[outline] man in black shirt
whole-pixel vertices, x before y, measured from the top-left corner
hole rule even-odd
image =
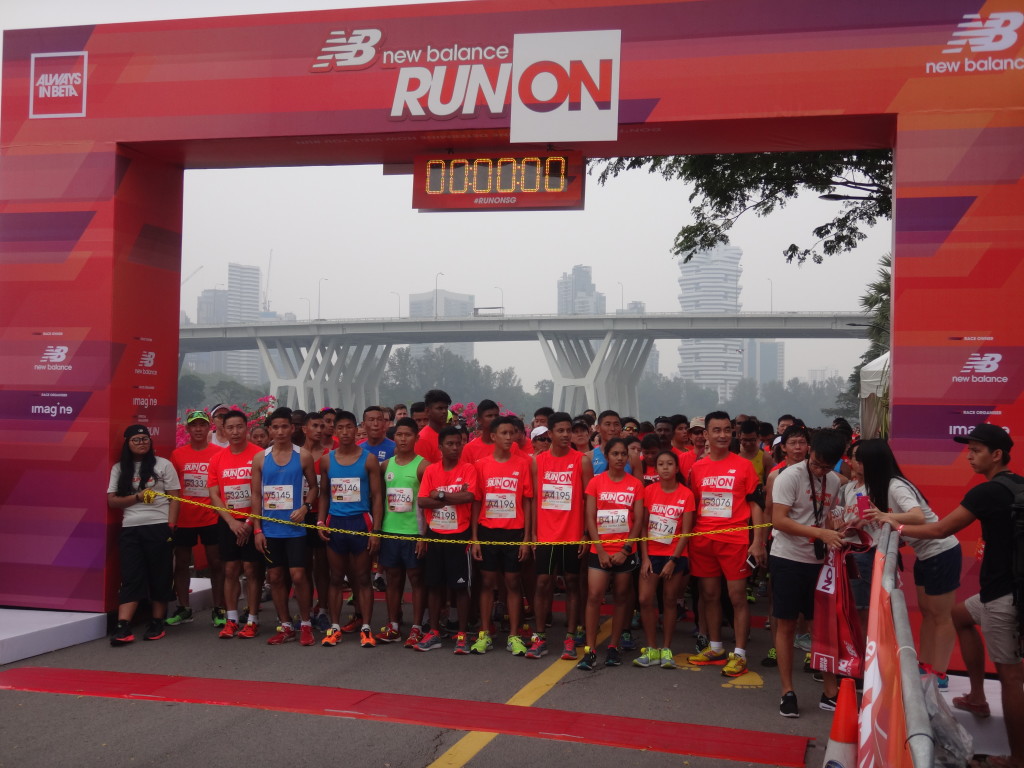
[[[897,529],[901,534],[916,538],[940,538],[954,534],[979,519],[985,546],[980,575],[980,593],[955,606],[953,613],[962,655],[970,678],[970,693],[953,699],[955,707],[983,717],[991,714],[984,690],[985,647],[976,628],[980,625],[991,658],[996,667],[1001,687],[1001,702],[1011,753],[1009,758],[988,758],[993,765],[1024,766],[1024,667],[1020,653],[1018,633],[1018,606],[1014,605],[1012,559],[1013,530],[1011,516],[1012,494],[1008,488],[992,479],[1007,471],[1013,441],[1001,426],[980,423],[967,435],[953,439],[968,446],[968,461],[974,471],[988,481],[969,489],[956,509],[937,523],[921,525],[900,525]]]

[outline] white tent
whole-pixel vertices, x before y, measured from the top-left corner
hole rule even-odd
[[[890,352],[886,353],[864,365],[860,372],[860,398],[861,432],[862,437],[869,438],[888,435],[888,426],[890,367]]]

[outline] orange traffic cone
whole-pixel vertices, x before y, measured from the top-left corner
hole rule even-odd
[[[829,768],[853,768],[857,765],[858,713],[855,684],[853,678],[844,678],[841,682],[836,708],[823,764]]]

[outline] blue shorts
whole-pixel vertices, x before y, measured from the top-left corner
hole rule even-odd
[[[331,532],[328,546],[339,555],[360,555],[368,549],[369,536]],[[342,516],[329,515],[327,523],[328,527],[352,531],[370,532],[372,521],[368,513]]]
[[[399,538],[382,538],[378,560],[380,566],[386,569],[419,569],[422,565],[422,560],[415,555],[416,543],[414,536]],[[399,534],[388,534],[397,536]]]
[[[671,559],[670,556],[658,555],[650,555],[649,559],[651,563],[653,574],[660,575],[662,569],[667,562]],[[689,573],[689,567],[688,558],[680,555],[678,563],[675,568],[673,575],[685,575]]]
[[[914,579],[916,585],[923,588],[926,595],[932,596],[943,595],[957,590],[960,585],[960,576],[962,564],[962,548],[958,545],[925,560],[918,559],[914,566]]]

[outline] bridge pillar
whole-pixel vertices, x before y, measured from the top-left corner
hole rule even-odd
[[[588,407],[598,411],[612,409],[623,415],[640,415],[637,388],[639,379],[653,346],[653,340],[609,331],[595,348],[590,339],[563,332],[538,332],[538,337],[548,363],[554,385],[552,407],[576,415]]]
[[[342,407],[358,414],[368,405],[377,403],[379,396],[379,386],[392,348],[392,344],[345,344],[337,337],[316,337],[312,341],[300,339],[289,343],[278,341],[271,346],[261,339],[256,339],[272,393],[280,404],[304,410],[321,409],[325,407]]]

